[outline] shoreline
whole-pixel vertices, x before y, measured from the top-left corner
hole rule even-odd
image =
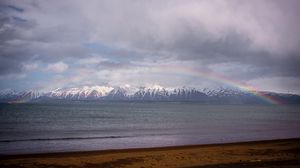
[[[62,152],[56,153],[29,154],[11,155],[0,155],[0,167],[6,168],[15,167],[58,167],[62,168],[67,167],[120,167],[193,167],[209,166],[234,167],[244,166],[253,167],[267,165],[285,167],[285,166],[294,167],[292,166],[298,167],[300,164],[300,138],[294,138],[290,139],[283,139],[256,141],[210,144],[196,145],[174,146],[162,147],[146,148],[118,149],[95,151]]]
[[[274,142],[287,141],[300,141],[300,138],[288,138],[286,139],[276,139],[251,141],[233,142],[218,143],[206,144],[196,144],[188,145],[168,146],[154,147],[136,148],[132,148],[112,149],[99,150],[87,151],[80,151],[52,152],[38,153],[18,154],[0,154],[0,160],[3,158],[16,158],[31,157],[35,157],[35,156],[39,157],[43,157],[43,155],[48,156],[69,155],[82,155],[103,154],[116,153],[129,152],[150,151],[171,150],[186,149],[193,148],[206,147],[219,146],[238,145],[264,143]]]

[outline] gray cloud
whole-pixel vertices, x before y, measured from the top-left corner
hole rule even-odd
[[[0,9],[0,76],[22,73],[26,73],[24,66],[33,62],[37,62],[48,65],[58,62],[67,62],[69,66],[69,73],[79,72],[83,68],[89,72],[110,70],[114,76],[106,76],[91,80],[95,83],[110,83],[114,81],[127,82],[133,78],[146,78],[144,74],[151,75],[151,71],[146,72],[147,67],[155,67],[162,63],[176,64],[214,71],[236,79],[256,83],[263,78],[293,78],[293,83],[298,83],[300,79],[300,31],[300,24],[297,19],[300,14],[300,3],[296,0],[281,1],[277,0],[262,0],[245,1],[233,0],[225,1],[221,0],[201,1],[192,0],[188,1],[136,1],[132,0],[124,1],[92,1],[84,2],[79,0],[71,1],[29,1],[1,1]],[[79,60],[87,60],[90,59],[102,60],[92,65],[87,63],[73,64]],[[182,81],[176,79],[178,85],[193,83],[182,76]],[[160,75],[159,83],[168,83],[170,77]],[[127,69],[130,76],[123,77],[119,69]],[[137,75],[139,71],[144,71],[142,76]],[[68,84],[68,80],[63,80],[62,84]],[[81,84],[79,78],[75,78],[77,82]],[[86,76],[86,80],[92,77]]]

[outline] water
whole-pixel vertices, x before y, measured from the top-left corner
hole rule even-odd
[[[82,103],[60,104],[4,104],[0,105],[0,154],[46,153],[51,152],[84,151],[112,149],[170,146],[180,145],[203,144],[232,142],[289,138],[300,138],[300,106],[244,105],[203,105],[196,103],[162,103],[106,102],[101,103],[91,102],[80,102]]]

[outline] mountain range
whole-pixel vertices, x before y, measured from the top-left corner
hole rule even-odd
[[[238,88],[223,88],[211,89],[207,88],[201,89],[189,88],[185,87],[179,88],[165,88],[158,85],[155,85],[150,87],[131,87],[127,86],[123,87],[99,86],[90,86],[67,88],[60,88],[47,92],[42,92],[30,90],[31,91],[24,91],[4,90],[0,91],[0,102],[5,103],[41,102],[49,102],[57,100],[72,101],[184,101],[199,102],[207,104],[262,104],[269,103],[264,98]],[[264,97],[268,97],[283,104],[300,104],[300,95],[292,94],[288,94],[269,92],[255,91]]]

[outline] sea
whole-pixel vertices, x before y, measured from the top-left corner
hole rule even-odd
[[[295,138],[300,138],[300,105],[207,105],[194,102],[70,102],[68,103],[42,103],[0,104],[0,155],[43,153],[104,150],[117,149],[140,148],[173,146],[203,144],[208,144],[265,140]]]

